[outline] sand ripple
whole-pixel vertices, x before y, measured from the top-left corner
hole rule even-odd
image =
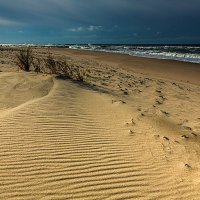
[[[19,109],[12,110],[0,120],[0,199],[40,199],[44,200],[49,199],[132,199],[198,199],[199,192],[191,184],[190,180],[185,178],[176,172],[189,173],[184,169],[181,171],[178,167],[174,169],[172,164],[166,160],[166,155],[163,150],[163,146],[157,143],[155,139],[142,135],[130,136],[129,129],[125,124],[131,119],[131,110],[123,104],[113,105],[111,97],[104,94],[100,94],[71,82],[62,80],[55,80],[55,85],[48,95],[30,103],[22,105]]]

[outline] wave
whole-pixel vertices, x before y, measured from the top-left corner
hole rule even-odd
[[[143,45],[145,46],[137,45],[72,45],[68,48],[74,49],[78,49],[95,51],[110,52],[116,53],[127,54],[133,56],[147,57],[151,58],[164,59],[177,60],[187,62],[200,63],[200,46],[186,46],[176,45],[172,46],[168,45],[157,45],[159,46],[153,45]]]

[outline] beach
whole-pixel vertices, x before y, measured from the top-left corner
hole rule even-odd
[[[200,64],[191,63],[168,60],[163,60],[110,53],[76,50],[61,48],[33,48],[34,55],[42,58],[48,55],[48,50],[57,59],[65,60],[71,65],[78,65],[85,71],[84,82],[74,81],[51,74],[30,72],[25,72],[18,69],[15,57],[17,48],[5,48],[0,53],[0,148],[0,199],[12,199],[16,200],[29,199],[64,199],[127,199],[170,199],[199,199],[200,193],[200,114]]]

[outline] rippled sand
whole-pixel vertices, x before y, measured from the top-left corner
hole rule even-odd
[[[94,60],[85,60],[80,55],[78,62],[90,69],[90,76],[86,78],[87,83],[74,82],[49,75],[19,72],[0,72],[0,184],[0,199],[64,199],[171,199],[199,199],[200,193],[200,163],[200,139],[200,93],[199,86],[172,80],[168,80],[140,74],[107,64],[98,63]]]

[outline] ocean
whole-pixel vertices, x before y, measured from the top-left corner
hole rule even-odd
[[[121,45],[99,44],[63,44],[30,44],[2,44],[2,46],[31,46],[52,47],[67,48],[74,49],[78,49],[91,51],[110,52],[116,53],[125,54],[133,56],[137,56],[144,57],[162,59],[177,60],[186,62],[199,63],[200,63],[200,45]]]
[[[70,45],[69,48],[76,49],[90,50],[94,51],[111,52],[123,54],[127,54],[132,56],[136,56],[152,58],[163,59],[177,60],[187,62],[200,63],[200,45],[93,45],[90,44],[86,45]]]

